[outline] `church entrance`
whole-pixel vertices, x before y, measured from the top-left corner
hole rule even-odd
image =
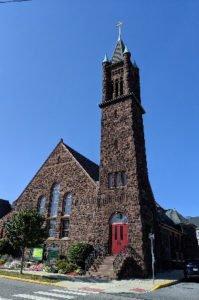
[[[127,217],[119,213],[113,215],[110,220],[110,235],[111,253],[113,254],[117,254],[128,245],[128,222]]]

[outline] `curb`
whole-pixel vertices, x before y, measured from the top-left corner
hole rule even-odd
[[[152,291],[153,291],[166,287],[174,285],[180,282],[182,280],[169,280],[171,281],[165,280],[163,283],[155,285],[151,290]]]
[[[44,282],[37,280],[30,279],[24,278],[19,278],[14,276],[0,275],[0,278],[3,278],[13,280],[21,281],[30,283],[34,283],[43,285],[56,286],[57,286],[58,282],[56,283],[52,283],[48,282],[50,283],[44,281]]]

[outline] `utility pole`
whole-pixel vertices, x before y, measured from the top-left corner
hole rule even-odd
[[[154,285],[155,277],[155,265],[154,267],[155,263],[154,248],[154,244],[155,236],[152,232],[151,234],[150,232],[149,237],[151,244],[151,250],[152,266],[152,275],[153,283]]]

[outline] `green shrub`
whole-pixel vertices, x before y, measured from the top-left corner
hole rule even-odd
[[[58,269],[58,273],[64,274],[72,272],[77,269],[77,266],[73,263],[68,262],[68,260],[64,259],[66,260],[58,260],[56,263],[56,268]]]
[[[68,260],[68,261],[76,265],[82,269],[85,269],[85,261],[86,259],[93,250],[93,246],[89,244],[83,243],[76,243],[72,245],[68,248],[67,256]]]
[[[62,267],[64,268],[58,270],[58,273],[62,274],[66,274],[74,271],[78,268],[77,267],[75,264],[67,262],[69,263],[65,264],[66,265]]]
[[[68,260],[64,259],[65,260],[61,259],[59,260],[57,260],[56,265],[56,266],[58,270],[63,269],[68,265]]]
[[[52,273],[57,273],[58,271],[56,267],[57,266],[51,265],[47,265],[49,264],[45,265],[43,269],[45,272]]]
[[[6,260],[4,259],[0,259],[0,266],[4,264],[5,262],[6,264]]]

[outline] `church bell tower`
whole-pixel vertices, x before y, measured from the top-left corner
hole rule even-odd
[[[102,100],[99,106],[102,112],[101,121],[101,149],[99,191],[99,203],[101,214],[101,238],[103,242],[108,241],[108,245],[110,254],[116,255],[130,245],[134,250],[138,273],[143,275],[148,273],[150,269],[150,245],[148,236],[150,232],[154,231],[155,204],[148,177],[145,147],[143,120],[144,110],[141,103],[139,69],[126,45],[124,43],[121,37],[121,29],[119,26],[119,35],[114,52],[110,61],[106,54],[102,64],[103,72],[103,83]]]

